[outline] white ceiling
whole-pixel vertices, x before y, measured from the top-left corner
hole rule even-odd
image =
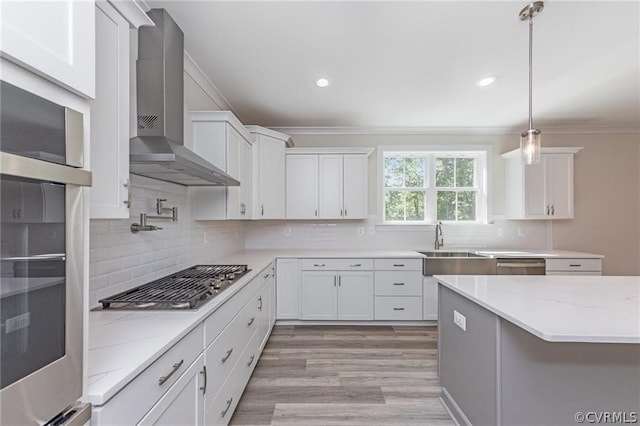
[[[147,6],[166,8],[185,33],[185,49],[214,84],[244,123],[275,127],[329,127],[441,129],[450,128],[521,130],[527,128],[528,104],[528,25],[517,17],[527,1],[349,1],[172,1],[146,0]],[[534,19],[533,102],[534,127],[544,129],[640,129],[640,1],[548,1],[542,13]],[[476,87],[474,82],[489,74],[498,75],[497,83],[485,88]],[[318,89],[313,82],[324,75],[332,82],[328,88]]]

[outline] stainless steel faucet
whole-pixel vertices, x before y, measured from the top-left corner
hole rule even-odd
[[[435,228],[435,245],[434,243],[435,250],[437,250],[444,246],[443,234],[442,233],[442,222],[438,221]]]

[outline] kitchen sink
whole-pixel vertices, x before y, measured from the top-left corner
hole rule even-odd
[[[423,259],[423,276],[444,275],[496,275],[496,259],[491,257],[482,256],[472,252],[464,251],[424,251],[426,252],[419,252],[427,257]]]

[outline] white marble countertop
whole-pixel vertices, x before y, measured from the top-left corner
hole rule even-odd
[[[623,343],[640,343],[640,277],[596,276],[448,276],[444,275],[434,277],[443,285],[546,341],[557,342]]]
[[[528,249],[524,250],[512,249],[483,249],[479,250],[468,250],[477,254],[494,257],[520,257],[524,258],[531,257],[541,257],[546,259],[559,258],[557,259],[568,258],[579,258],[583,259],[594,258],[599,259],[604,257],[603,255],[570,251],[566,250],[550,249]]]
[[[102,405],[195,327],[253,279],[260,272],[278,257],[299,258],[421,258],[424,256],[414,251],[310,250],[246,250],[215,260],[215,264],[247,264],[251,271],[217,297],[206,303],[197,310],[175,311],[112,311],[94,310],[89,312],[88,351],[88,384],[85,399],[95,405]]]

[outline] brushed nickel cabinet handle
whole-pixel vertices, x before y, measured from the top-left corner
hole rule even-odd
[[[184,361],[182,358],[180,361],[174,364],[173,363],[172,370],[165,376],[161,376],[158,380],[159,386],[163,385],[182,365]]]
[[[327,265],[323,263],[324,264],[315,264],[312,266],[317,267],[324,267]]]
[[[551,207],[551,215],[553,216],[555,213],[555,209],[553,204]]]
[[[583,265],[579,264],[571,264],[568,266],[573,267],[580,267]]]
[[[251,366],[255,358],[255,355],[252,355],[250,358],[249,363],[248,361],[247,366]]]
[[[263,306],[263,300],[261,295],[258,299],[259,303],[258,309],[261,311]]]
[[[225,409],[221,411],[221,417],[224,417],[230,408],[231,405],[233,400],[233,397],[232,397],[228,400],[227,401],[227,405]]]
[[[228,350],[226,355],[222,358],[221,357],[221,362],[224,363],[228,360],[231,355],[233,351],[233,348],[232,348]]]
[[[548,204],[546,210],[546,215],[550,215],[550,207]]]
[[[206,365],[203,366],[203,371],[202,371],[199,373],[204,375],[204,384],[201,388],[200,386],[200,390],[203,390],[203,394],[206,394],[207,384],[207,376]]]
[[[403,286],[406,284],[403,282],[397,282],[392,284],[395,286]]]
[[[338,286],[337,285],[337,278],[334,274],[334,287]]]
[[[402,264],[393,264],[393,267],[403,267],[406,265]]]
[[[251,326],[254,322],[255,321],[255,317],[252,317],[248,323],[247,326]]]
[[[405,310],[405,308],[393,308],[394,311],[401,311]]]
[[[363,265],[361,264],[351,264],[350,267],[360,267]]]

